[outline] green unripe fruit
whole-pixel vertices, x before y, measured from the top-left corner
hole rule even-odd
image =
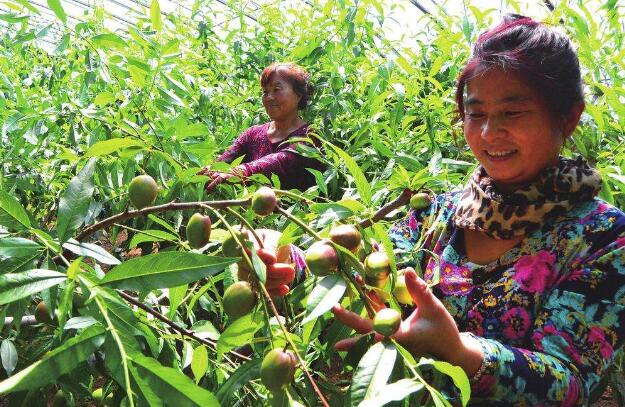
[[[413,195],[410,199],[410,200],[409,204],[411,208],[419,210],[420,209],[424,209],[430,206],[431,205],[431,201],[430,196],[426,193],[418,193]]]
[[[141,175],[132,179],[128,188],[128,193],[130,201],[136,209],[141,209],[152,205],[157,197],[158,191],[158,185],[152,177],[148,175]]]
[[[34,314],[36,322],[43,323],[51,323],[52,321],[48,308],[44,301],[42,301],[37,304]]]
[[[339,259],[338,254],[332,245],[326,241],[318,241],[312,244],[305,254],[305,260],[308,268],[312,274],[321,277],[332,274],[338,271],[339,263]]]
[[[393,335],[398,329],[401,323],[401,314],[397,311],[393,309],[389,308],[384,308],[379,311],[376,315],[373,320],[373,326],[375,331],[380,334],[386,337]]]
[[[199,213],[195,213],[188,221],[186,229],[186,235],[190,247],[197,249],[205,246],[209,242],[212,224],[210,218]]]
[[[63,390],[59,389],[52,398],[51,402],[51,406],[54,407],[66,407],[67,405],[67,400]]]
[[[364,261],[365,271],[365,281],[369,284],[379,288],[383,288],[390,273],[391,272],[390,261],[386,253],[381,251],[379,252],[374,252],[368,255]]]
[[[91,394],[93,400],[95,401],[98,406],[102,405],[103,397],[103,392],[102,388],[98,388],[94,390],[93,389],[92,396]]]
[[[223,303],[224,311],[231,319],[236,319],[251,312],[256,304],[256,296],[252,289],[252,286],[247,281],[239,281],[228,287],[223,296]]]
[[[266,216],[272,213],[275,208],[277,203],[277,199],[274,191],[270,188],[264,186],[257,190],[253,195],[251,205],[252,209],[257,215],[262,216]]]
[[[265,356],[262,362],[260,372],[261,381],[267,389],[273,392],[279,391],[293,381],[296,368],[295,357],[291,352],[277,349],[273,349]]]
[[[224,256],[229,257],[238,257],[242,256],[242,251],[240,246],[232,235],[228,235],[228,237],[223,241],[222,246],[222,252]],[[243,242],[244,238],[243,234],[239,231],[235,231],[236,236],[239,241]]]
[[[413,300],[407,288],[404,274],[399,274],[393,290],[393,294],[397,301],[402,304],[409,305],[413,305]]]
[[[362,238],[360,231],[353,225],[340,225],[330,230],[330,237],[333,242],[351,251],[357,250],[361,242]]]

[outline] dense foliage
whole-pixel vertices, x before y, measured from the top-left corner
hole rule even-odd
[[[67,17],[59,0],[47,0],[59,21],[45,28],[36,22],[40,10],[25,0],[6,0],[11,12],[1,13],[0,80],[1,163],[0,192],[0,314],[2,318],[0,392],[16,405],[43,405],[59,391],[71,403],[86,403],[100,387],[110,403],[128,405],[205,405],[318,404],[314,382],[332,405],[448,404],[453,394],[466,404],[469,384],[461,369],[427,358],[416,361],[395,342],[360,343],[352,353],[337,353],[332,346],[351,332],[332,320],[329,308],[337,301],[364,312],[363,298],[350,276],[362,266],[350,251],[340,249],[341,273],[307,279],[276,305],[285,322],[275,319],[269,298],[261,295],[256,311],[233,321],[223,310],[223,291],[237,279],[237,258],[221,256],[221,242],[231,233],[230,225],[248,222],[255,228],[273,228],[284,232],[281,242],[308,247],[316,237],[326,237],[333,225],[367,220],[406,189],[415,191],[423,187],[437,192],[461,185],[475,164],[455,118],[453,99],[454,82],[478,33],[500,17],[499,10],[480,10],[468,5],[464,16],[451,16],[441,11],[419,18],[420,35],[408,42],[386,40],[382,0],[324,0],[263,6],[251,21],[237,1],[215,16],[216,0],[196,1],[191,16],[160,13],[158,1],[154,0],[136,25],[115,33],[105,29],[106,10],[98,6],[77,25]],[[195,175],[204,164],[225,170],[229,167],[212,161],[244,128],[267,120],[260,102],[259,73],[268,63],[285,60],[298,62],[311,72],[316,91],[311,108],[304,114],[323,141],[321,150],[302,146],[302,153],[320,157],[328,165],[325,173],[315,173],[318,185],[303,195],[279,193],[282,211],[261,218],[248,208],[250,195],[269,180],[257,175],[244,184],[224,185],[208,197],[202,192],[206,177]],[[563,3],[549,13],[548,23],[562,26],[576,42],[584,71],[588,106],[566,154],[579,153],[600,169],[605,183],[601,197],[624,209],[625,51],[624,12],[616,0]],[[197,203],[119,218],[92,233],[85,227],[129,209],[127,185],[138,174],[150,174],[160,186],[156,204]],[[286,346],[298,353],[298,366],[291,386],[269,392],[259,378],[264,353]],[[190,250],[183,227],[196,210],[212,217],[211,242],[201,250]],[[396,211],[371,226],[361,228],[368,252],[373,238],[389,255],[393,251],[384,231],[400,213]],[[264,282],[266,268],[255,254],[251,257],[257,280]],[[617,393],[624,384],[619,364],[611,381]],[[231,204],[198,203],[226,199]],[[507,8],[522,12],[511,0]],[[390,282],[379,295],[392,291]]]

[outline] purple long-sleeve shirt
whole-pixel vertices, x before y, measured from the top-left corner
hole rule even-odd
[[[237,157],[244,156],[243,162],[239,167],[246,176],[254,174],[263,174],[270,178],[273,173],[279,177],[282,189],[298,189],[302,191],[315,184],[314,175],[306,169],[311,168],[318,170],[323,170],[323,164],[317,160],[299,155],[295,149],[295,143],[288,143],[289,138],[306,137],[310,127],[306,124],[294,131],[285,139],[276,143],[272,143],[267,136],[270,123],[253,126],[244,131],[223,154],[218,157],[216,161],[233,162]]]

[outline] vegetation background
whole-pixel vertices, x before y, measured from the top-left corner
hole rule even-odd
[[[209,163],[246,127],[267,121],[260,99],[259,73],[273,61],[295,61],[310,70],[316,93],[305,117],[327,143],[321,157],[329,164],[325,173],[316,173],[318,185],[307,192],[318,204],[293,199],[287,210],[322,232],[333,222],[367,218],[405,189],[428,188],[437,192],[460,186],[476,164],[462,136],[453,101],[455,79],[469,56],[469,46],[481,31],[500,19],[502,10],[526,13],[514,0],[502,0],[496,9],[479,9],[466,0],[462,15],[449,15],[439,8],[413,22],[420,30],[409,43],[384,37],[385,12],[396,7],[380,0],[319,0],[265,3],[250,22],[242,2],[196,1],[190,13],[161,14],[158,0],[152,0],[135,26],[113,32],[107,29],[107,10],[97,1],[81,23],[70,20],[60,0],[46,0],[58,20],[46,27],[37,22],[42,9],[28,0],[4,0],[0,14],[0,143],[0,317],[7,318],[1,336],[2,379],[31,368],[31,374],[0,386],[0,391],[26,404],[62,388],[76,401],[88,399],[90,390],[105,383],[119,402],[126,387],[151,400],[151,380],[178,380],[181,371],[195,380],[161,398],[187,397],[197,386],[244,405],[267,399],[260,385],[250,384],[244,371],[222,361],[223,353],[254,338],[262,345],[263,322],[251,335],[224,335],[219,291],[212,284],[231,283],[231,266],[208,283],[175,280],[141,293],[141,299],[171,319],[223,345],[218,352],[174,331],[124,302],[114,291],[92,289],[111,266],[120,267],[149,253],[188,252],[181,229],[191,211],[174,211],[114,225],[86,239],[97,245],[81,246],[74,241],[84,226],[127,209],[126,185],[138,173],[152,174],[161,187],[157,203],[246,198],[259,184],[223,186],[208,199],[203,193],[205,178],[194,174]],[[583,68],[587,107],[566,154],[581,154],[601,171],[604,182],[601,198],[625,209],[625,102],[625,5],[616,0],[537,2],[548,11],[545,23],[561,27],[575,40]],[[327,316],[314,324],[296,323],[293,331],[325,391],[344,397],[345,376],[334,381],[328,366],[340,356],[313,338],[320,332],[338,333]],[[287,231],[284,242],[295,241],[305,246],[310,242],[303,230],[283,216],[269,216],[256,225]],[[24,315],[31,315],[40,299],[59,315],[57,323],[31,326],[18,323]],[[66,350],[64,363],[73,368],[40,378],[51,369],[44,355],[50,349]],[[614,398],[625,404],[625,381],[620,359],[610,377]],[[71,297],[93,291],[88,311],[76,314]],[[105,381],[94,367],[102,356],[93,357],[99,348],[111,373]],[[62,247],[83,257],[63,265],[56,265]],[[369,233],[383,243],[384,229],[399,213],[394,213]],[[309,285],[287,300],[296,305],[313,290]],[[137,346],[151,351],[155,359],[132,358]],[[300,400],[316,398],[300,377]],[[215,251],[227,233],[223,225],[213,235]],[[302,147],[302,153],[318,156],[320,151]],[[14,275],[37,270],[16,283]],[[136,381],[135,370],[147,376],[146,382]],[[76,338],[94,344],[90,347],[78,347]],[[227,395],[217,391],[228,382]],[[254,218],[250,211],[241,212],[248,219]],[[211,11],[220,6],[219,18]],[[143,321],[132,329],[126,324]]]

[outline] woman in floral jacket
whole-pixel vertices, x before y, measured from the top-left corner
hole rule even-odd
[[[416,356],[428,354],[462,367],[470,379],[472,391],[471,403],[490,405],[586,405],[625,339],[625,216],[621,211],[596,197],[601,187],[600,175],[580,158],[568,159],[559,155],[562,145],[575,129],[584,107],[579,61],[567,36],[527,17],[507,16],[502,23],[481,35],[473,48],[473,54],[458,81],[457,102],[467,142],[480,164],[462,191],[438,196],[430,208],[411,212],[390,231],[401,266],[407,266],[406,283],[416,305],[394,337]],[[336,317],[362,334],[371,330],[371,322],[338,306],[333,310]],[[426,233],[423,245],[416,246],[422,233]]]

